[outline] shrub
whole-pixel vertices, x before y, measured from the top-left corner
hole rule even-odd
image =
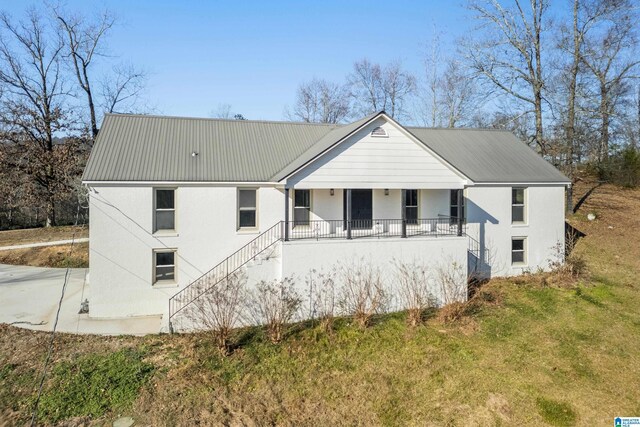
[[[365,328],[369,325],[373,315],[384,311],[387,300],[387,296],[385,292],[380,270],[369,263],[361,262],[356,263],[339,265],[338,270],[341,282],[339,305],[346,315],[352,315],[361,328]]]
[[[315,270],[310,271],[307,282],[312,300],[313,312],[312,317],[320,320],[321,325],[327,333],[332,330],[335,316],[336,306],[336,293],[335,268],[329,271],[317,273]]]
[[[422,263],[415,261],[409,264],[402,263],[394,260],[394,264],[396,273],[396,278],[398,286],[398,292],[403,308],[407,310],[407,321],[410,326],[416,326],[422,322],[422,315],[425,309],[435,305],[435,300],[429,290],[429,282],[432,278],[428,267]]]
[[[251,296],[249,304],[249,314],[256,323],[266,325],[268,337],[273,343],[277,343],[282,340],[284,333],[284,328],[293,318],[298,311],[302,301],[298,293],[295,289],[295,282],[290,278],[283,278],[285,279],[267,282],[263,281],[259,282]]]
[[[150,377],[154,369],[152,365],[143,361],[143,353],[133,349],[124,349],[107,355],[95,355],[83,356],[72,362],[66,361],[58,364],[53,368],[50,382],[47,389],[43,394],[39,406],[39,414],[44,418],[54,422],[74,417],[99,417],[110,411],[125,409],[129,407],[137,397],[140,390]]]
[[[220,279],[216,277],[210,280],[211,286],[206,286],[208,290],[185,309],[184,315],[191,323],[194,328],[210,331],[219,350],[225,356],[229,350],[229,338],[234,327],[240,326],[243,305],[246,299],[246,290],[247,276],[245,272],[241,270]]]

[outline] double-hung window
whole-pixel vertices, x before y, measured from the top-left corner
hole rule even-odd
[[[512,188],[512,223],[526,223],[526,208],[525,204],[526,188]]]
[[[175,189],[155,189],[154,200],[154,208],[155,212],[154,225],[154,232],[159,231],[167,230],[171,231],[175,230]]]
[[[405,218],[407,224],[418,224],[418,189],[411,189],[409,190],[405,190]]]
[[[513,265],[521,265],[526,264],[526,237],[513,237],[512,239],[511,256]]]
[[[257,189],[238,189],[238,229],[251,229],[257,227]]]
[[[176,251],[172,249],[163,249],[154,251],[154,274],[153,283],[174,283],[176,280]]]
[[[294,220],[294,226],[309,225],[310,221],[311,194],[311,190],[294,190],[294,210],[293,214]]]
[[[462,201],[462,205],[458,207],[458,199],[459,193],[464,191],[461,189],[455,189],[450,191],[450,215],[452,224],[456,223],[459,215],[464,219],[465,217],[465,200],[463,194]]]

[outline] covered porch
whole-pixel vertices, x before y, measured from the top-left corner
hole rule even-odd
[[[462,188],[429,188],[415,189],[381,188],[284,188],[285,202],[284,240],[350,239],[397,237],[403,238],[416,237],[460,236],[464,235],[464,192]]]

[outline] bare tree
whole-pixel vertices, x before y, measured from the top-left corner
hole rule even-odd
[[[384,311],[387,303],[387,295],[384,289],[384,285],[380,269],[361,260],[359,262],[339,265],[338,272],[341,283],[338,304],[345,314],[353,316],[361,328],[365,328],[370,324],[372,316],[376,314]]]
[[[638,44],[636,29],[638,24],[637,7],[628,0],[611,1],[603,0],[594,6],[599,13],[598,31],[593,31],[585,35],[582,60],[594,77],[599,101],[598,112],[600,123],[600,135],[597,153],[598,162],[606,161],[609,154],[611,120],[616,116],[618,104],[630,90],[629,81],[637,76],[639,62],[636,49]]]
[[[515,7],[511,8],[504,7],[499,0],[472,0],[469,6],[476,14],[481,26],[485,31],[485,38],[479,41],[467,42],[467,55],[475,72],[500,93],[528,106],[535,116],[535,135],[533,140],[543,154],[547,151],[543,135],[543,91],[545,84],[545,79],[542,61],[544,24],[548,7],[548,0],[531,0],[528,9],[524,6],[522,0],[513,0]]]
[[[393,118],[400,119],[407,115],[406,104],[410,96],[414,94],[416,89],[416,81],[415,77],[403,69],[399,62],[394,62],[382,67],[378,64],[371,63],[366,59],[355,62],[353,72],[347,77],[355,103],[356,110],[361,114],[365,115],[384,110]]]
[[[255,290],[250,296],[248,309],[250,316],[255,323],[266,325],[268,336],[273,343],[277,343],[281,341],[284,336],[284,328],[294,317],[297,313],[300,307],[302,301],[298,293],[295,288],[295,282],[290,278],[268,282],[263,280],[257,284]]]
[[[416,326],[422,323],[422,317],[425,310],[429,307],[435,306],[435,300],[429,288],[429,284],[433,279],[430,269],[423,263],[416,261],[412,263],[404,263],[394,260],[394,264],[396,272],[396,280],[398,287],[398,294],[401,300],[402,307],[408,311],[407,320],[410,326]]]
[[[218,348],[222,354],[227,354],[229,350],[229,340],[234,327],[239,327],[241,323],[243,306],[246,300],[247,292],[246,293],[247,276],[245,272],[241,270],[224,277],[210,277],[200,283],[205,292],[186,308],[184,315],[195,329],[203,329],[211,332]]]
[[[301,120],[305,122],[320,123],[339,123],[345,120],[350,115],[351,109],[351,105],[348,89],[343,85],[326,81],[325,79],[315,79],[302,84],[298,87],[295,104],[293,108],[293,112],[288,114],[290,119]]]
[[[116,23],[116,18],[107,10],[102,11],[95,19],[91,20],[80,15],[66,12],[60,6],[52,7],[52,11],[59,24],[65,40],[65,49],[78,86],[84,93],[86,97],[91,134],[94,141],[98,131],[98,106],[108,113],[122,111],[125,105],[131,106],[144,88],[146,81],[146,74],[130,65],[124,65],[114,66],[111,72],[102,77],[99,81],[101,91],[96,95],[93,86],[93,66],[99,56],[105,56],[104,47],[106,38]]]
[[[27,22],[16,22],[7,14],[0,14],[0,83],[4,88],[4,97],[0,119],[6,131],[5,137],[10,143],[20,147],[19,155],[12,158],[12,167],[20,168],[30,179],[32,193],[46,202],[46,226],[55,225],[55,204],[61,195],[70,189],[70,177],[76,171],[79,159],[77,155],[77,138],[56,139],[54,135],[71,130],[74,124],[69,110],[64,107],[67,94],[60,65],[64,45],[60,37],[46,24],[35,10],[30,10]]]
[[[225,103],[220,103],[215,110],[210,113],[210,116],[214,118],[226,119],[230,119],[233,117],[232,108],[231,104]]]
[[[115,23],[115,19],[108,11],[104,11],[94,23],[89,23],[83,18],[78,15],[66,14],[57,6],[53,11],[63,30],[66,40],[66,47],[79,86],[86,96],[89,113],[91,134],[94,140],[97,135],[98,129],[96,114],[96,107],[92,90],[92,83],[89,75],[94,56],[101,55],[102,41]]]
[[[101,107],[105,113],[131,113],[148,110],[144,107],[140,107],[140,100],[147,83],[147,73],[129,64],[120,64],[112,67],[112,72],[103,77],[100,83],[102,96]]]

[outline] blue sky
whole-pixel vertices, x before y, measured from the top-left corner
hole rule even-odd
[[[444,38],[452,40],[469,30],[473,24],[466,9],[457,1],[220,1],[120,1],[98,2],[69,0],[64,3],[68,9],[87,13],[107,7],[119,17],[120,23],[109,38],[109,49],[120,61],[129,62],[148,71],[150,76],[146,97],[159,114],[198,116],[207,116],[222,103],[231,104],[233,112],[239,112],[251,119],[282,119],[285,106],[293,103],[297,85],[316,76],[340,82],[350,70],[354,61],[366,57],[375,62],[385,63],[392,60],[401,60],[405,67],[417,75],[421,73],[425,45],[433,35],[435,25]],[[22,15],[26,3],[2,0],[2,9],[17,17]]]

